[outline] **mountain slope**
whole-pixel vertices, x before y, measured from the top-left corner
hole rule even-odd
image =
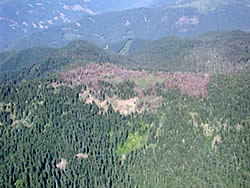
[[[250,136],[250,74],[241,70],[223,74],[229,69],[234,68],[230,61],[240,65],[249,63],[249,33],[238,31],[210,32],[195,38],[166,37],[162,39],[144,44],[144,48],[134,54],[134,58],[139,58],[141,64],[123,56],[114,55],[86,41],[75,41],[63,48],[38,48],[4,53],[0,54],[0,91],[0,187],[147,187],[247,187],[250,183],[249,152]],[[227,62],[222,62],[228,69],[218,69],[221,74],[213,73],[205,66],[204,73],[195,73],[197,65],[192,62],[204,63],[203,58],[211,59],[211,66],[217,68],[213,63],[221,63],[221,58],[226,58]],[[179,72],[159,72],[154,70],[161,67]],[[131,63],[130,68],[123,67],[124,63]],[[177,60],[177,64],[169,64],[170,59],[173,63]],[[151,71],[143,70],[146,65]],[[134,65],[137,69],[131,70]]]
[[[24,39],[9,46],[11,48],[23,48],[33,46],[49,45],[50,46],[60,46],[72,40],[79,39],[89,40],[104,47],[108,47],[113,43],[120,43],[122,44],[129,39],[134,39],[139,38],[145,40],[152,40],[160,38],[167,35],[190,36],[196,35],[211,30],[229,30],[234,29],[249,30],[250,26],[247,18],[250,17],[250,8],[247,3],[239,3],[232,2],[225,4],[219,4],[217,8],[210,11],[202,12],[196,7],[181,4],[177,6],[173,6],[164,8],[145,8],[135,9],[118,12],[113,12],[100,15],[85,17],[76,23],[61,27],[51,28],[39,33],[34,34]]]
[[[22,80],[31,79],[44,76],[53,73],[68,69],[72,67],[77,66],[83,65],[91,62],[100,63],[128,64],[129,60],[125,57],[121,57],[117,55],[112,54],[86,41],[74,41],[69,43],[66,47],[57,49],[53,48],[39,48],[25,49],[20,51],[6,52],[0,54],[0,82],[18,82]]]
[[[18,82],[24,79],[30,79],[43,76],[51,73],[58,72],[73,67],[77,67],[89,63],[112,63],[130,67],[131,68],[146,68],[150,70],[161,70],[173,72],[178,71],[191,72],[220,73],[232,72],[244,70],[249,72],[250,68],[250,57],[249,53],[250,39],[250,35],[248,32],[236,31],[218,31],[205,33],[193,38],[171,37],[167,37],[154,41],[150,42],[142,40],[136,40],[128,39],[125,43],[121,44],[110,45],[109,48],[123,55],[123,56],[113,54],[86,41],[75,41],[63,48],[41,48],[27,49],[19,51],[7,52],[0,54],[0,78],[1,82],[15,81]]]
[[[171,5],[176,5],[192,1],[193,0],[153,0],[151,3],[151,7],[157,8],[161,7],[165,7]]]
[[[67,72],[71,74],[77,73],[75,77],[59,78],[28,81],[13,85],[0,85],[0,185],[4,187],[129,187],[222,187],[246,187],[250,184],[249,161],[250,108],[249,91],[249,74],[242,74],[211,76],[199,74],[189,74],[177,73],[172,75],[168,74],[165,83],[160,80],[156,80],[154,93],[145,92],[142,97],[134,96],[134,84],[139,83],[137,77],[130,77],[132,81],[113,80],[108,75],[98,82],[99,89],[97,93],[91,91],[96,85],[85,82],[94,75],[96,69],[78,69],[78,72]],[[141,112],[125,114],[116,109],[122,106],[123,110],[135,105],[137,109],[141,105],[135,103],[135,98],[145,99],[145,104],[161,99],[156,108],[148,107]],[[145,78],[152,80],[144,72],[140,72],[118,69],[119,76],[128,71],[142,77],[139,81],[144,86]],[[207,95],[201,96],[192,96],[181,92],[183,88],[192,93],[197,86],[204,90]],[[79,73],[88,73],[81,82],[74,82],[74,79],[83,76]],[[182,88],[177,85],[171,85],[171,81],[182,83]],[[150,73],[161,77],[166,75],[159,72]],[[93,97],[97,94],[101,96],[98,100]],[[206,85],[199,85],[200,81],[205,81]],[[101,69],[96,72],[102,74]],[[108,79],[113,82],[104,82]],[[110,97],[110,92],[115,95]]]
[[[186,7],[186,8],[188,7],[197,9],[200,13],[207,13],[221,8],[221,6],[230,4],[234,4],[249,5],[250,1],[248,0],[244,0],[240,1],[236,0],[154,0],[151,4],[151,6],[156,8],[163,7],[183,7],[181,8]]]
[[[33,1],[29,0],[6,0],[0,2],[0,49],[4,48],[8,48],[8,44],[17,39],[25,36],[30,33],[45,30],[53,26],[59,25],[63,25],[71,23],[78,25],[80,24],[76,21],[86,15],[94,15],[105,12],[113,10],[119,10],[138,7],[145,6],[149,3],[147,1],[137,0],[136,2],[131,0],[122,0],[118,1],[110,0],[105,1],[97,0],[75,0],[71,1],[65,0],[37,0]]]
[[[182,2],[184,3],[177,3],[176,5],[172,5],[172,7],[181,8],[186,7],[186,8],[188,7],[197,9],[201,14],[208,14],[209,12],[213,12],[217,11],[221,9],[221,7],[230,5],[230,4],[234,6],[242,5],[243,6],[248,6],[250,2],[249,0],[244,0],[240,1],[234,0],[188,0],[184,1]],[[237,11],[237,8],[236,9]]]
[[[239,31],[227,31],[223,32],[211,32],[203,34],[198,37],[186,39],[188,38],[167,37],[151,42],[144,46],[144,48],[137,50],[133,56],[134,56],[138,65],[149,67],[157,67],[158,69],[162,69],[170,71],[189,71],[214,73],[217,72],[231,72],[239,69],[243,70],[250,67],[250,33]]]

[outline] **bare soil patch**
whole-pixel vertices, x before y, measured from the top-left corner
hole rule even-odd
[[[119,111],[121,114],[126,115],[133,113],[137,111],[137,103],[138,99],[137,97],[126,100],[122,100],[116,97],[111,98],[107,97],[106,96],[106,100],[102,101],[96,98],[95,96],[91,95],[89,91],[85,91],[84,93],[80,94],[80,98],[86,102],[87,104],[91,104],[94,102],[97,106],[102,108],[106,112],[107,112],[109,104],[111,104],[113,109],[116,111]]]
[[[138,100],[137,96],[136,98],[132,98],[127,100],[115,100],[114,104],[111,106],[113,107],[115,111],[119,111],[121,114],[126,115],[133,113],[135,113],[137,111],[136,104]]]
[[[84,153],[78,153],[76,156],[77,158],[88,159],[88,154]]]
[[[57,164],[56,163],[56,167],[62,170],[65,170],[67,165],[67,160],[66,160],[63,158],[61,158],[61,162]]]

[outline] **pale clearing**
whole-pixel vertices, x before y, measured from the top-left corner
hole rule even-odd
[[[57,164],[56,163],[56,167],[62,170],[65,170],[67,165],[67,160],[66,160],[63,158],[61,158],[61,162]]]
[[[79,153],[75,156],[78,158],[87,159],[88,158],[88,154],[84,153]]]

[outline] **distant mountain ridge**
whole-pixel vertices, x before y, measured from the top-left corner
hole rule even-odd
[[[240,0],[242,1],[234,0],[155,0],[151,3],[151,7],[162,7],[166,6],[187,7],[191,7],[195,8],[199,10],[207,10],[211,11],[214,10],[222,5],[233,4],[239,4],[246,5],[250,3],[250,1],[248,0]]]
[[[19,38],[34,32],[45,30],[51,27],[59,25],[63,25],[73,23],[78,26],[79,26],[78,20],[87,15],[94,15],[105,12],[110,11],[119,10],[138,7],[147,5],[149,3],[146,1],[138,0],[134,1],[130,0],[120,0],[119,2],[114,0],[106,0],[105,2],[101,0],[70,0],[72,1],[64,0],[5,0],[0,2],[0,48],[7,48],[9,43],[10,43],[17,38]]]
[[[175,5],[188,2],[193,1],[191,0],[155,0],[151,3],[151,7],[157,8],[171,5]]]
[[[129,48],[131,43],[138,38],[144,40],[155,40],[167,35],[188,36],[192,36],[212,30],[232,30],[236,29],[245,30],[250,30],[250,23],[248,19],[250,16],[250,8],[245,0],[244,3],[238,3],[234,1],[227,3],[222,3],[216,4],[216,9],[210,7],[211,3],[202,7],[197,6],[201,4],[194,4],[198,0],[195,0],[188,4],[189,3],[184,2],[174,6],[169,6],[162,8],[141,8],[107,13],[99,15],[89,15],[76,22],[61,26],[55,26],[28,36],[21,40],[10,43],[6,50],[10,49],[45,46],[56,47],[60,47],[66,44],[70,41],[79,39],[83,40],[87,40],[99,45],[106,49],[112,49],[112,44],[122,44],[127,43],[125,47]],[[206,0],[206,2],[212,2],[212,0]],[[121,45],[118,49],[123,47]]]

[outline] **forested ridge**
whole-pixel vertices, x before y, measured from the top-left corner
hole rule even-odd
[[[173,72],[180,71],[185,72],[208,73],[227,73],[250,70],[250,55],[249,51],[250,41],[249,32],[237,31],[211,31],[192,38],[185,38],[170,36],[154,41],[133,40],[128,47],[125,42],[122,48],[117,48],[115,44],[110,46],[110,50],[114,51],[105,50],[87,41],[77,40],[70,43],[65,47],[61,48],[49,48],[45,47],[35,48],[6,52],[0,54],[0,81],[5,83],[12,82],[19,82],[23,80],[29,80],[48,75],[52,73],[58,73],[62,71],[83,66],[92,62],[101,64],[110,63],[140,70],[144,69],[156,71]],[[121,55],[115,54],[120,53]]]
[[[249,150],[250,142],[250,78],[248,69],[233,69],[229,71],[220,70],[211,73],[207,68],[201,71],[182,69],[176,72],[178,66],[173,66],[170,71],[158,66],[159,61],[155,58],[155,64],[139,65],[134,57],[119,56],[98,48],[85,41],[75,41],[65,48],[57,49],[29,49],[18,52],[6,52],[0,55],[1,78],[0,87],[0,187],[136,187],[248,187],[250,183],[250,154]],[[247,34],[236,35],[234,32],[224,36],[223,40],[228,37],[232,41],[232,36],[236,37],[228,48],[234,47],[242,36],[245,40]],[[170,54],[174,58],[183,53],[181,44],[190,45],[180,39],[173,39],[171,45],[180,40],[180,47],[176,50],[177,55]],[[205,35],[211,40],[221,36],[209,33]],[[233,54],[236,59],[243,54],[248,58],[247,53],[239,51],[239,54]],[[243,65],[249,65],[245,60],[236,63]],[[230,68],[232,64],[226,62],[222,63]],[[246,49],[246,39],[242,49]]]
[[[50,74],[57,73],[66,69],[70,69],[76,67],[82,66],[91,62],[105,63],[122,64],[127,64],[131,61],[129,57],[123,57],[106,51],[87,41],[78,40],[70,43],[64,48],[48,48],[44,47],[36,48],[32,48],[21,50],[6,52],[0,54],[0,81],[5,83],[12,82],[19,82],[23,80],[29,80],[34,79],[40,77],[47,76]]]
[[[159,69],[167,71],[182,71],[195,72],[218,73],[232,72],[240,70],[249,69],[250,57],[250,36],[249,32],[237,31],[211,31],[192,38],[183,38],[172,36],[168,36],[155,41],[146,43],[143,48],[138,48],[136,51],[132,53],[136,63],[142,66],[151,67],[155,66]]]

